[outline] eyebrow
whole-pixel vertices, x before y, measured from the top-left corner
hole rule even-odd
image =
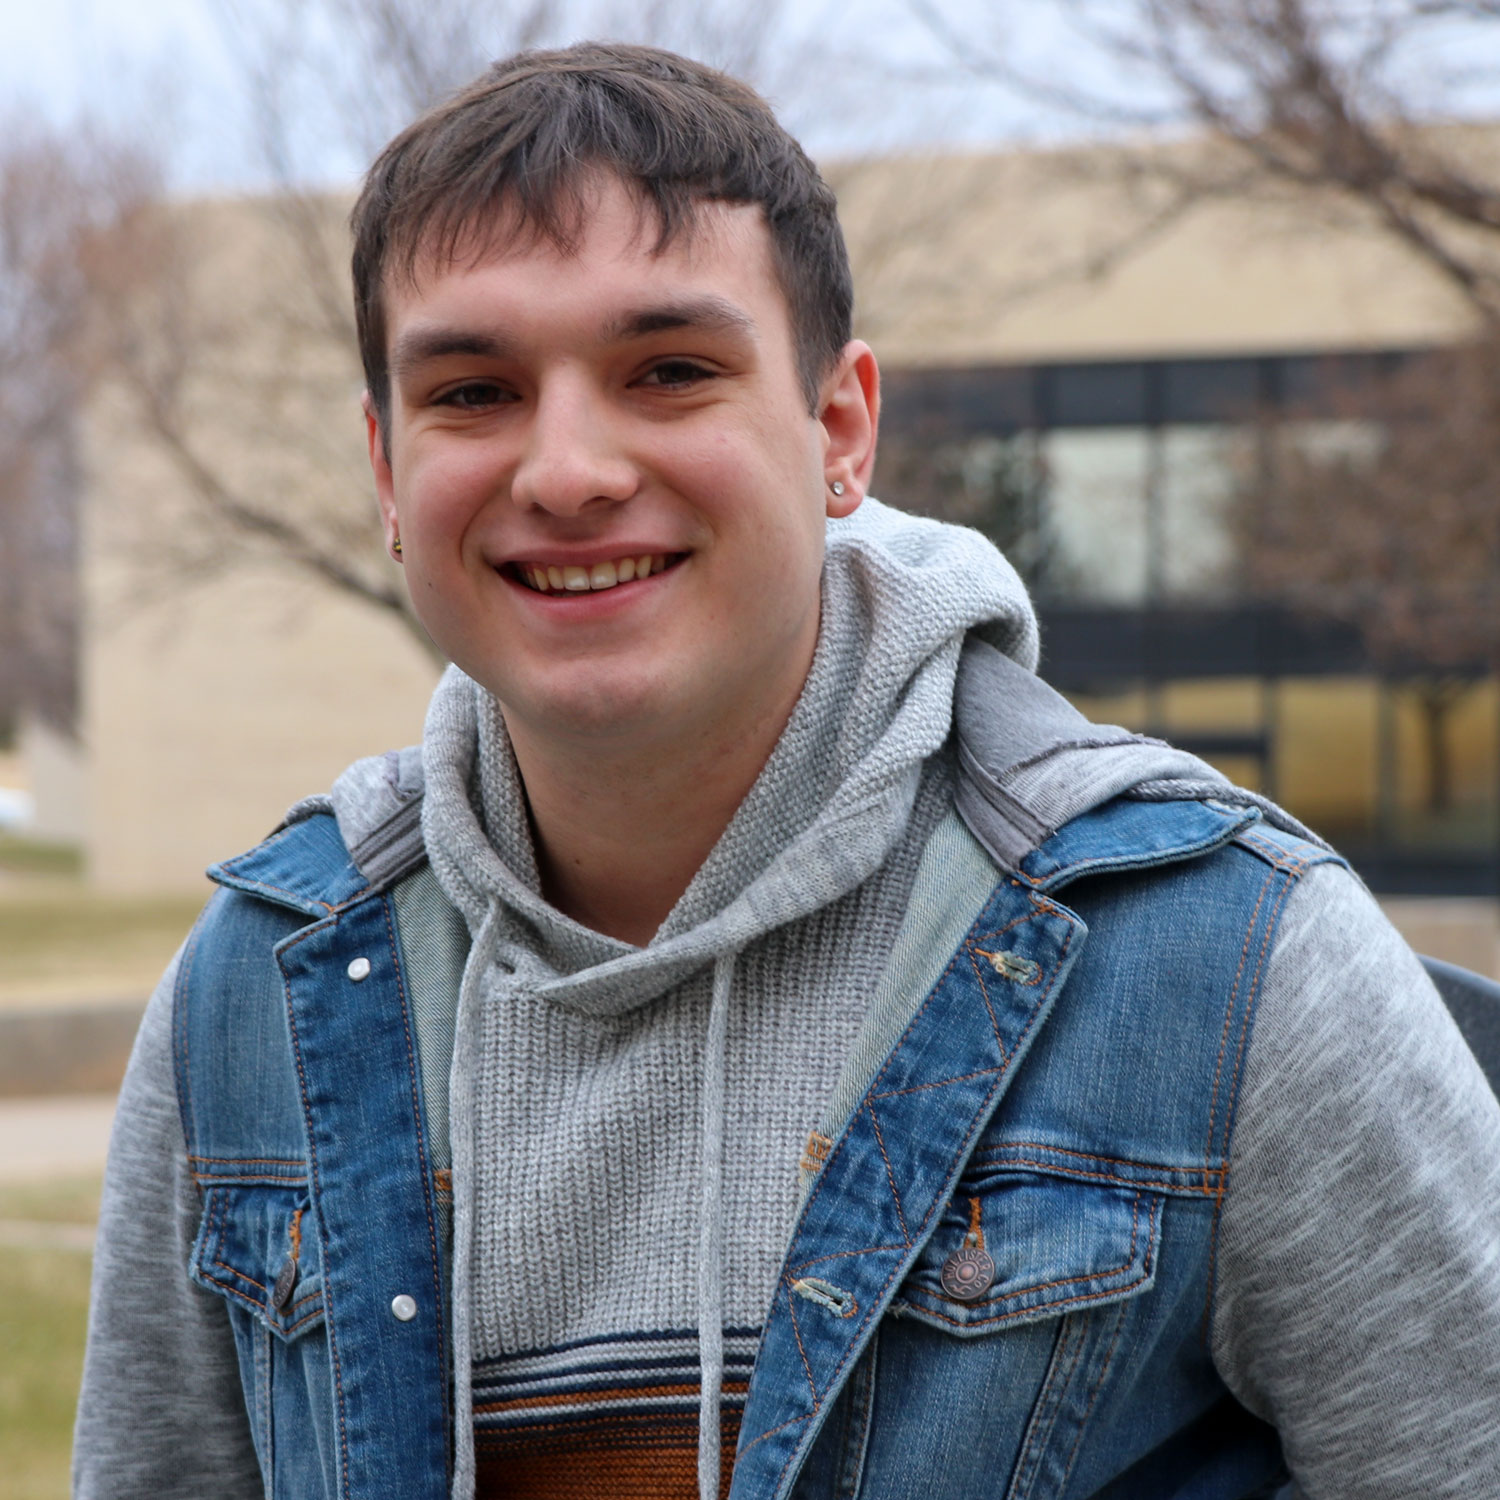
[[[711,295],[658,304],[623,313],[610,321],[603,330],[607,342],[620,342],[674,329],[689,328],[737,333],[753,342],[757,337],[753,319],[727,298]]]
[[[602,330],[605,342],[624,342],[664,331],[686,328],[733,332],[752,342],[756,341],[755,320],[728,299],[711,295],[662,303],[627,311],[609,320]],[[515,356],[518,345],[503,334],[442,326],[413,329],[399,336],[392,349],[390,371],[398,383],[411,371],[433,361],[458,354],[500,361]]]
[[[393,347],[390,363],[391,372],[398,382],[410,371],[432,361],[455,355],[465,355],[491,359],[503,359],[515,354],[515,344],[501,335],[454,328],[416,328],[400,336]]]

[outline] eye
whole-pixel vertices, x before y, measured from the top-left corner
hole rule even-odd
[[[505,388],[493,382],[473,380],[454,387],[436,396],[434,404],[452,407],[462,410],[477,410],[504,403],[511,398]]]
[[[714,379],[716,372],[692,360],[678,358],[664,360],[653,366],[641,377],[639,384],[667,389],[681,389],[705,380]]]

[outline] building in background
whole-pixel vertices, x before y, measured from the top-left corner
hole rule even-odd
[[[1293,427],[1309,442],[1357,447],[1379,439],[1349,417],[1348,397],[1473,331],[1463,300],[1347,206],[1294,195],[1207,201],[1161,216],[1104,153],[1068,152],[856,163],[834,169],[855,262],[859,326],[883,360],[886,402],[877,495],[979,523],[1010,547],[1032,582],[1043,618],[1044,672],[1093,714],[1173,736],[1339,841],[1380,889],[1475,893],[1495,888],[1500,701],[1481,664],[1447,725],[1448,807],[1428,814],[1422,726],[1407,682],[1377,668],[1356,629],[1266,605],[1248,582],[1237,542],[1243,499],[1271,427]],[[313,276],[295,218],[264,202],[179,208],[194,253],[167,289],[176,320],[149,318],[173,411],[142,421],[141,387],[105,390],[86,424],[82,686],[89,876],[109,889],[167,889],[200,883],[202,866],[256,840],[296,798],[321,789],[350,758],[415,740],[438,667],[396,609],[369,600],[395,584],[381,551],[362,451],[358,366],[316,287],[342,280],[337,205],[314,226],[323,261]],[[253,498],[275,522],[331,514],[313,563],[278,546],[274,529],[239,530],[223,496]],[[358,588],[330,582],[329,558],[347,558]]]
[[[1246,197],[1205,198],[1156,222],[1135,174],[1100,151],[953,159],[922,172],[905,163],[864,164],[840,195],[856,249],[867,326],[886,371],[880,493],[984,526],[1004,542],[1032,585],[1043,621],[1043,672],[1092,715],[1169,737],[1279,801],[1338,844],[1379,891],[1487,896],[1497,888],[1500,709],[1490,651],[1429,661],[1417,650],[1377,653],[1354,620],[1276,598],[1248,555],[1260,497],[1276,482],[1275,455],[1286,448],[1379,463],[1379,392],[1422,368],[1424,357],[1475,337],[1474,309],[1432,268],[1381,232],[1359,205],[1276,186]],[[1500,148],[1500,131],[1465,128],[1458,144],[1492,162]],[[942,254],[924,262],[914,225],[942,224]],[[1376,513],[1333,516],[1330,496],[1327,533],[1383,524]],[[1305,496],[1313,545],[1320,545],[1317,495]],[[1500,517],[1500,495],[1487,492],[1480,506]],[[1433,685],[1441,689],[1442,718],[1434,730]]]

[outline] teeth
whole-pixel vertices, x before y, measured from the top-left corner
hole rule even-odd
[[[524,582],[539,592],[550,593],[597,591],[614,587],[618,584],[647,578],[666,569],[667,554],[647,554],[593,564],[587,568],[576,565],[561,566],[526,563],[518,565],[517,571]]]

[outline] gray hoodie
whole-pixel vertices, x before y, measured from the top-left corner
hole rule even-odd
[[[725,834],[650,945],[638,950],[578,927],[541,898],[518,779],[494,701],[456,672],[438,687],[424,739],[426,845],[438,882],[468,929],[450,1092],[455,1188],[455,1338],[462,1414],[469,1380],[523,1373],[545,1387],[552,1352],[584,1340],[655,1328],[696,1332],[705,1417],[719,1406],[721,1372],[762,1318],[796,1204],[796,1161],[810,1126],[825,1119],[866,1013],[910,928],[908,898],[923,851],[953,800],[953,690],[966,635],[1005,654],[996,690],[963,730],[1013,810],[1001,859],[1120,790],[1173,796],[1223,781],[1188,756],[1083,724],[1035,680],[1035,621],[1014,573],[980,537],[865,504],[849,521],[830,523],[822,634],[810,678],[781,742]],[[1214,1360],[1238,1399],[1277,1426],[1308,1493],[1356,1496],[1499,1493],[1500,1244],[1500,1112],[1416,962],[1350,875],[1320,866],[1289,900],[1267,976],[1245,1080],[1221,1230],[1212,1329]],[[172,1092],[167,983],[153,1000],[123,1096],[104,1207],[76,1468],[80,1495],[256,1493],[223,1311],[181,1275],[197,1219]],[[347,843],[359,843],[388,816],[393,792],[382,769],[365,763],[342,781],[333,799]],[[703,1421],[699,1484],[713,1493],[718,1422]],[[460,1496],[472,1482],[471,1425],[460,1417]],[[194,1371],[184,1400],[172,1365]]]

